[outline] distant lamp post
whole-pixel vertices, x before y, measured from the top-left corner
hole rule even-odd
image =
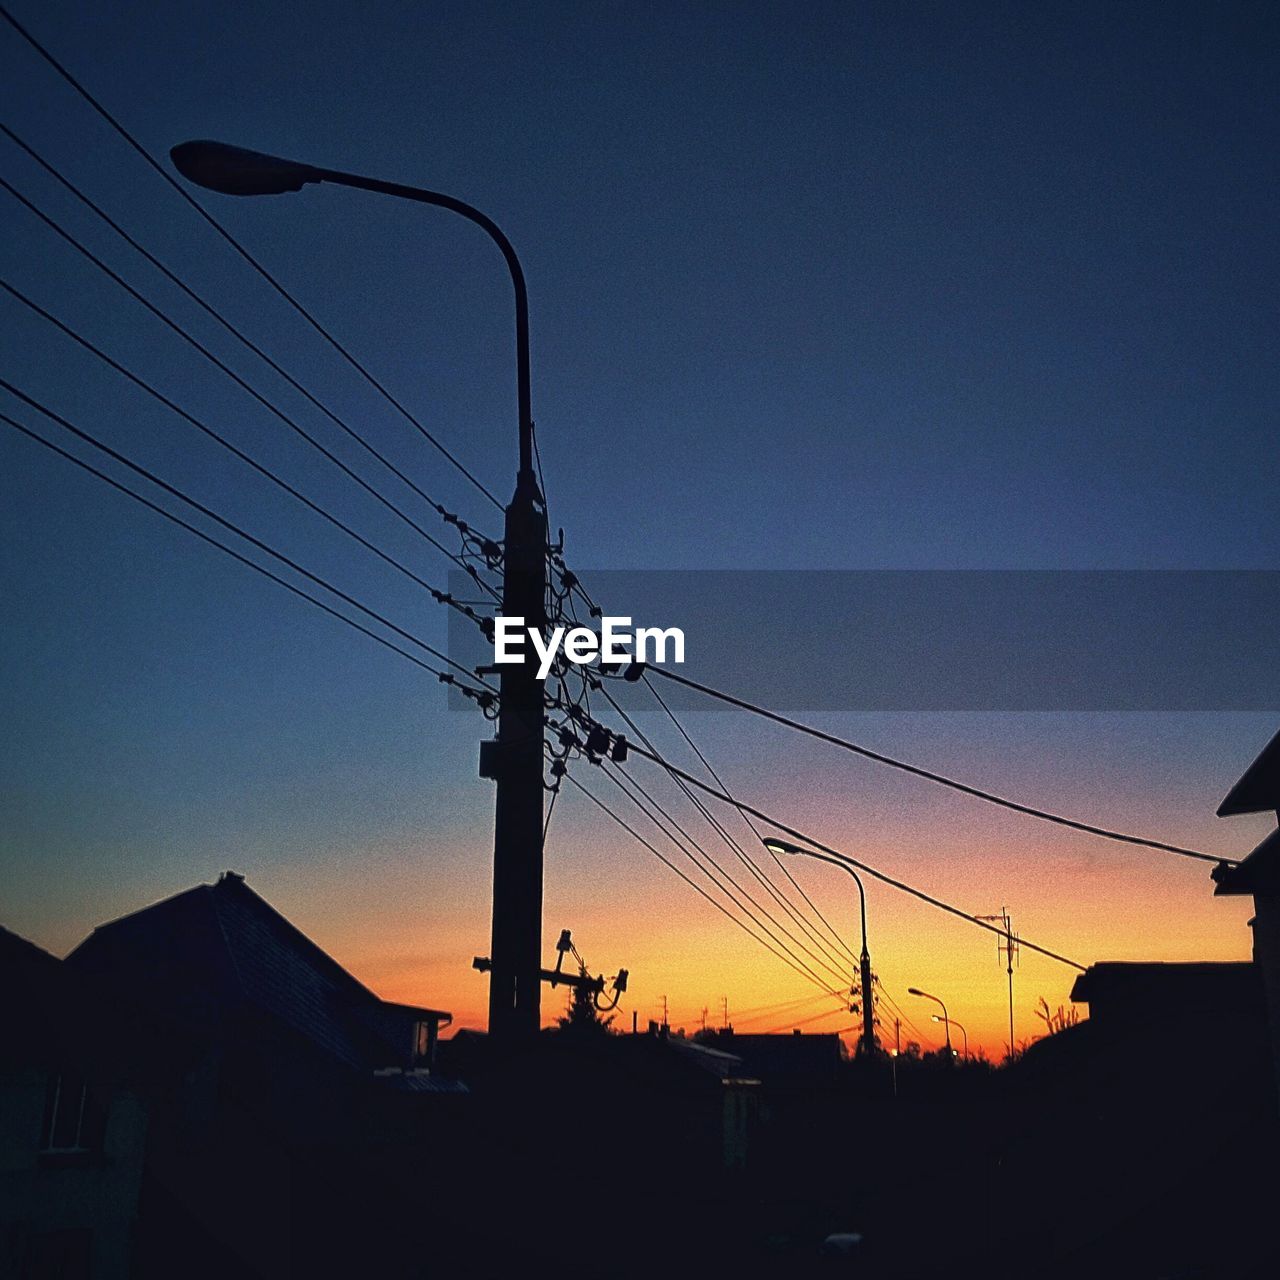
[[[861,936],[861,948],[859,962],[859,982],[861,994],[862,1032],[858,1044],[859,1054],[873,1055],[878,1048],[874,1027],[873,981],[867,939],[866,900],[864,884],[854,867],[844,860],[773,837],[765,837],[762,843],[774,854],[801,855],[829,863],[843,869],[854,879],[859,891]]]
[[[958,1021],[954,1019],[950,1019],[950,1024],[960,1029],[962,1034],[963,1040],[962,1058],[968,1061],[969,1055],[967,1044],[967,1032],[963,1025]],[[936,1022],[944,1022],[948,1021],[941,1015],[931,1015],[931,1021]]]
[[[949,1059],[954,1057],[950,1036],[950,1028],[951,1022],[948,1016],[945,1004],[940,998],[915,987],[907,989],[910,995],[931,1000],[939,1004],[942,1010],[941,1020],[944,1026],[946,1041],[946,1048]],[[936,1015],[933,1020],[938,1021]]]

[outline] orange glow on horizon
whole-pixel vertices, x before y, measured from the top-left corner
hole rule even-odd
[[[545,964],[552,966],[554,933],[567,925],[594,974],[629,968],[632,981],[612,1024],[618,1031],[659,1019],[665,994],[673,1029],[698,1030],[705,1007],[708,1026],[720,1025],[722,996],[728,998],[729,1022],[743,1032],[838,1031],[852,1048],[858,1017],[768,952],[652,859],[636,860],[629,836],[618,832],[601,852],[615,861],[619,886],[593,891],[577,877],[557,874],[557,854],[549,855],[544,924]],[[1070,851],[990,844],[983,856],[922,857],[907,846],[877,851],[875,864],[977,914],[1009,907],[1017,933],[1087,964],[1102,960],[1244,960],[1250,958],[1249,900],[1213,898],[1207,865],[1146,856],[1118,858],[1072,837]],[[486,1025],[487,977],[471,969],[471,958],[488,952],[488,881],[473,886],[465,910],[448,910],[415,892],[408,872],[398,871],[389,909],[362,898],[386,902],[386,886],[305,893],[258,887],[367,985],[386,998],[451,1010],[454,1030]],[[915,1040],[926,1050],[942,1046],[943,1028],[929,1021],[937,1006],[906,994],[912,985],[942,996],[951,1016],[967,1029],[971,1054],[1003,1059],[1008,1036],[1007,979],[997,937],[868,879],[868,931],[874,969],[888,997],[877,1009],[881,1045],[892,1047],[895,1017],[903,1016],[902,1045]],[[1029,1042],[1046,1031],[1035,1012],[1039,999],[1067,1007],[1076,972],[1023,947],[1014,978],[1016,1040]],[[854,952],[858,951],[856,895],[851,881],[834,868],[808,862],[792,872]],[[551,1026],[567,1005],[567,989],[543,989],[543,1022]],[[824,954],[759,889],[756,895],[818,955]],[[838,977],[801,952],[802,958],[836,989]]]

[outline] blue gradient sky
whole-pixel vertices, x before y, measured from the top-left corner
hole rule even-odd
[[[492,213],[522,253],[533,301],[534,403],[552,510],[576,564],[589,567],[1275,568],[1280,558],[1273,469],[1277,402],[1277,14],[1273,5],[894,5],[78,4],[14,2],[13,10],[157,156],[185,137],[213,137],[451,192]],[[0,840],[6,923],[61,952],[100,920],[233,866],[386,994],[479,1011],[483,981],[466,967],[487,945],[490,786],[475,777],[477,728],[408,665],[308,610],[6,431],[0,433],[4,602]],[[1043,832],[717,715],[693,718],[734,785],[977,910],[1008,902],[1027,929],[1096,957],[1246,954],[1245,906],[1210,901],[1204,868]],[[459,218],[348,192],[323,190],[269,201],[208,200],[211,209],[503,497],[511,484],[514,442],[508,286],[493,247]],[[1232,853],[1247,850],[1266,827],[1212,820],[1212,807],[1275,727],[1270,716],[912,716],[831,716],[827,725],[1036,803]],[[7,28],[0,30],[2,117],[452,508],[495,532],[494,512],[393,418]],[[695,1008],[729,990],[742,1006],[806,989],[758,961],[649,857],[564,800],[548,855],[548,929],[570,924],[593,964],[631,963],[642,1020],[660,991]],[[445,636],[436,608],[7,300],[0,300],[5,376],[431,637]],[[1,273],[423,571],[444,582],[444,565],[3,195]],[[947,980],[1001,993],[986,940],[883,898],[886,981]],[[258,370],[5,142],[3,173],[248,373]],[[809,887],[835,914],[846,891],[814,875]],[[1070,980],[1054,970],[1041,985],[1059,999]]]

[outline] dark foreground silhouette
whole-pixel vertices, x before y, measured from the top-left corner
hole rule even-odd
[[[0,934],[5,1033],[0,1088],[4,1162],[0,1192],[0,1277],[459,1276],[843,1275],[873,1277],[984,1275],[1173,1277],[1273,1275],[1278,1129],[1261,987],[1252,966],[1095,966],[1082,982],[1093,1016],[1038,1043],[1007,1070],[931,1057],[899,1059],[895,1083],[888,1059],[846,1061],[833,1036],[617,1035],[580,1019],[509,1050],[471,1032],[440,1039],[448,1013],[382,1002],[232,875],[99,929],[63,962],[8,933]]]

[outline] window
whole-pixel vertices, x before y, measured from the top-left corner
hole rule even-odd
[[[430,1066],[434,1057],[435,1025],[431,1020],[421,1020],[416,1023],[415,1031],[414,1066]]]
[[[41,1150],[48,1152],[82,1152],[100,1150],[104,1136],[106,1115],[101,1094],[83,1078],[72,1073],[53,1073],[48,1079],[41,1137]]]

